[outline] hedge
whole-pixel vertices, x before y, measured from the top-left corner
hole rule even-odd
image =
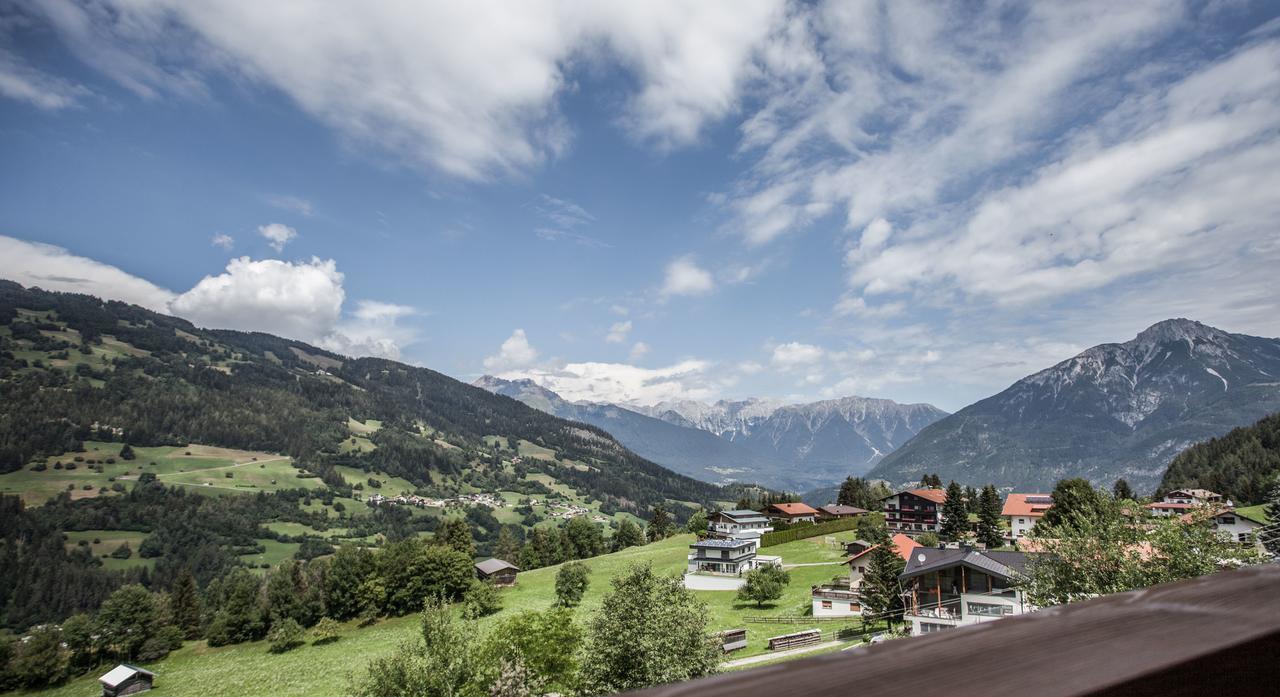
[[[855,529],[857,525],[857,518],[841,518],[811,525],[796,527],[787,530],[770,532],[761,536],[761,548],[768,547],[811,537]]]

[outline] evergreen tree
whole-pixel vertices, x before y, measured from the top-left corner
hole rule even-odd
[[[181,631],[184,638],[189,639],[197,639],[201,634],[201,617],[202,611],[198,588],[194,577],[189,567],[183,567],[169,592],[169,613],[173,623]]]
[[[900,620],[903,606],[898,577],[905,568],[905,561],[898,555],[886,529],[880,531],[870,542],[875,546],[869,554],[869,560],[862,588],[862,596],[863,606],[869,611],[874,619],[883,619],[891,625]]]
[[[864,479],[859,477],[847,477],[841,485],[837,497],[837,504],[857,507],[872,511],[880,509],[878,492]]]
[[[963,492],[959,484],[953,480],[949,484],[946,491],[947,496],[941,511],[942,518],[941,527],[938,533],[940,538],[945,541],[957,541],[963,539],[967,534],[969,528],[968,521],[968,511],[963,499]]]
[[[475,557],[475,544],[470,526],[465,519],[450,519],[445,522],[437,532],[436,541],[471,557]]]
[[[977,505],[977,541],[991,548],[999,547],[1003,542],[1003,537],[1000,525],[1001,517],[1001,503],[997,491],[993,485],[983,486]]]
[[[515,531],[519,529],[517,526],[503,525],[500,530],[497,540],[494,546],[494,556],[500,559],[517,564],[520,560],[521,543],[518,535]]]
[[[1263,510],[1268,522],[1259,532],[1258,538],[1269,553],[1274,556],[1280,556],[1280,476],[1271,487],[1269,499]]]
[[[119,453],[119,457],[123,460],[128,461],[134,460],[136,456],[130,444],[126,442],[122,447]]]
[[[670,529],[672,524],[668,513],[662,505],[659,505],[654,507],[651,519],[646,531],[649,543],[664,539],[670,535]]]
[[[1136,495],[1125,478],[1121,478],[1116,480],[1113,487],[1113,495],[1116,500],[1136,500]]]
[[[977,490],[972,486],[966,486],[964,489],[964,499],[967,513],[976,514],[980,511],[980,496]]]
[[[613,551],[618,551],[634,546],[639,546],[644,544],[644,533],[639,526],[629,519],[624,519],[613,536],[612,541],[612,547]]]

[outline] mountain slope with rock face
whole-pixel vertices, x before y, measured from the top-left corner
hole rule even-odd
[[[803,490],[836,482],[852,474],[860,474],[946,413],[926,404],[903,405],[888,400],[853,397],[796,405],[768,400],[721,401],[711,405],[689,400],[659,403],[651,406],[624,406],[567,401],[530,380],[504,380],[487,376],[473,383],[553,414],[600,427],[636,452],[685,474],[714,482],[749,481],[777,488]]]
[[[1047,490],[1059,477],[1082,476],[1104,486],[1121,476],[1143,492],[1155,487],[1172,458],[1191,444],[1223,433],[1280,409],[1280,340],[1228,333],[1184,318],[1158,322],[1127,343],[1097,345],[1070,359],[1021,380],[999,394],[980,401],[924,429],[909,443],[882,460],[869,474],[899,483],[917,481],[923,473],[939,473],[943,480]]]

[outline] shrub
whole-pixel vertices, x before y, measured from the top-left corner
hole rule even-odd
[[[335,642],[340,638],[339,631],[339,625],[337,621],[329,617],[322,617],[312,630],[312,641],[313,645],[321,645]]]
[[[128,559],[132,557],[132,551],[128,542],[124,542],[109,554],[111,557],[117,559]]]
[[[850,530],[857,527],[857,518],[843,518],[817,524],[795,527],[785,530],[766,533],[761,536],[761,547],[767,547],[817,536]]]
[[[275,653],[287,652],[303,643],[304,631],[301,625],[292,618],[286,618],[273,625],[267,636],[270,652]]]
[[[31,469],[32,471],[41,472],[46,471],[47,465],[43,462],[37,462]]]
[[[571,562],[563,565],[556,574],[555,589],[558,604],[567,607],[575,606],[580,602],[589,584],[589,568],[581,562]]]
[[[497,613],[502,607],[501,599],[496,589],[491,583],[474,580],[463,596],[464,606],[464,616],[471,620]]]

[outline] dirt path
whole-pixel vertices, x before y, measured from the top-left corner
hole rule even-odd
[[[211,467],[175,472],[171,472],[160,474],[156,474],[157,478],[164,478],[178,475],[191,474],[201,472],[208,472],[245,467],[252,465],[260,465],[273,462],[289,460],[289,457],[279,457],[266,460],[252,461],[228,465]]]
[[[831,641],[798,648],[762,654],[729,661],[720,664],[720,668],[729,668],[738,667],[775,660],[781,658],[835,647],[844,643],[839,641]]]

